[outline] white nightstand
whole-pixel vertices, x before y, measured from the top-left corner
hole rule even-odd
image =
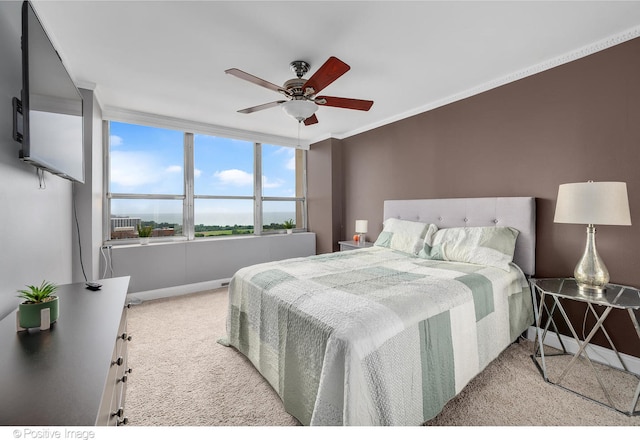
[[[352,240],[350,241],[340,241],[338,242],[340,246],[340,251],[352,250],[357,249],[365,248],[373,246],[373,243],[369,242],[365,242],[364,245],[360,245],[359,243]]]

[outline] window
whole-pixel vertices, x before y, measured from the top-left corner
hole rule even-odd
[[[254,144],[246,141],[239,141],[207,135],[196,135],[194,141],[194,221],[196,238],[218,235],[241,234],[254,234]]]
[[[293,220],[297,229],[306,229],[306,186],[304,182],[305,150],[180,131],[111,121],[108,128],[109,138],[107,167],[108,185],[106,216],[110,225],[107,240],[130,240],[138,238],[138,227],[151,226],[153,230],[152,236],[177,239],[198,239],[221,236],[250,234],[283,233],[285,220]]]
[[[285,221],[292,219],[297,228],[306,227],[304,203],[305,187],[301,172],[304,168],[302,150],[272,145],[263,145],[261,153],[262,163],[262,222],[263,230],[279,229]]]
[[[109,240],[138,238],[138,227],[145,226],[153,226],[153,236],[183,236],[183,216],[184,188],[184,134],[179,131],[113,122],[110,125],[108,170],[109,180],[108,198],[109,202],[110,231]]]

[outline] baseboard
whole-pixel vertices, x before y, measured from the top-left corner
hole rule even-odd
[[[173,297],[187,294],[216,289],[227,286],[229,283],[230,279],[222,279],[220,280],[215,280],[172,287],[132,293],[127,294],[127,301],[131,304],[138,304],[144,301]]]
[[[621,364],[616,355],[614,350],[593,344],[589,344],[586,350],[589,358],[593,361],[608,365],[619,369],[623,369]],[[544,344],[553,348],[562,349],[561,340],[568,352],[575,354],[579,348],[575,340],[569,336],[561,335],[548,331],[544,340]],[[620,355],[629,371],[640,376],[640,358],[622,353]],[[534,341],[536,333],[536,327],[530,327],[527,331],[527,339]]]

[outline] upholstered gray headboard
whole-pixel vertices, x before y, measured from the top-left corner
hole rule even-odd
[[[514,257],[514,262],[528,275],[535,275],[536,213],[535,197],[490,197],[485,198],[418,199],[414,200],[388,200],[384,202],[384,219],[391,218],[396,218],[435,224],[439,228],[474,226],[509,226],[519,230]]]

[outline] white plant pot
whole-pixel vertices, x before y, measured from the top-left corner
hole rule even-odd
[[[287,229],[287,234],[292,234],[293,230],[291,229]]]
[[[139,237],[139,241],[141,245],[147,245],[149,242],[149,237]]]

